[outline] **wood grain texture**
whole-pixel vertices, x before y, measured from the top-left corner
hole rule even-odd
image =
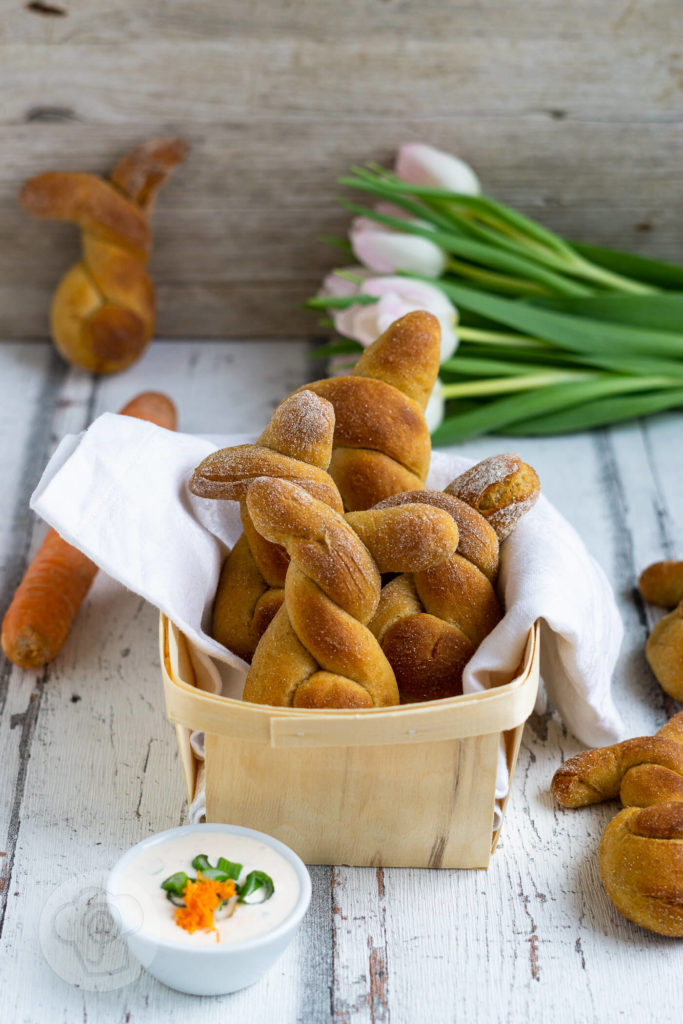
[[[683,153],[683,61],[675,30],[680,14],[676,0],[606,0],[597,10],[594,1],[429,0],[418,5],[402,0],[305,0],[295,3],[154,0],[151,4],[63,1],[64,16],[42,15],[7,0],[0,26],[0,146],[0,302],[6,335],[45,337],[50,293],[78,246],[70,227],[30,223],[15,203],[18,186],[31,174],[56,167],[105,172],[122,151],[152,134],[176,132],[192,142],[192,155],[162,194],[154,224],[155,248],[150,269],[159,289],[159,333],[163,336],[272,336],[317,332],[315,317],[299,308],[338,254],[315,241],[320,234],[342,234],[348,218],[335,204],[336,178],[353,163],[374,158],[389,162],[399,143],[416,137],[459,153],[476,166],[488,191],[573,237],[681,260],[679,170]]]

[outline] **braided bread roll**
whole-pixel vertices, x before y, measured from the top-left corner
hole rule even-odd
[[[271,542],[286,546],[290,559],[285,585],[285,601],[263,636],[255,652],[245,685],[244,699],[255,703],[312,708],[359,708],[391,706],[400,700],[394,674],[379,644],[367,626],[376,609],[381,587],[380,570],[391,571],[412,564],[434,564],[454,550],[459,536],[452,520],[440,510],[420,506],[369,512],[357,525],[369,548],[341,515],[289,480],[264,478],[254,481],[247,492],[247,507],[256,529]],[[412,545],[406,538],[409,533],[415,538]]]
[[[395,578],[383,588],[377,612],[370,624],[396,674],[402,704],[444,698],[462,693],[462,671],[480,642],[494,627],[503,615],[493,587],[498,568],[498,541],[494,531],[478,513],[454,497],[441,492],[419,491],[394,496],[379,504],[379,509],[399,506],[404,503],[423,502],[446,511],[457,524],[460,538],[457,551],[439,565]]]
[[[250,485],[257,477],[272,476],[295,481],[341,513],[341,500],[335,485],[325,470],[330,460],[334,427],[334,410],[329,402],[309,391],[301,391],[284,400],[276,409],[268,425],[255,444],[222,449],[211,454],[196,468],[189,483],[191,492],[201,497],[240,501],[241,517],[244,532],[224,562],[219,580],[214,606],[212,631],[215,639],[246,661],[251,660],[259,640],[284,600],[284,585],[289,559],[284,547],[265,539],[254,527],[246,505],[246,497]]]
[[[426,312],[412,312],[395,321],[363,354],[350,375],[321,380],[305,386],[333,403],[336,418],[333,454],[329,471],[338,486],[347,511],[366,510],[392,494],[422,487],[428,471],[431,451],[431,442],[423,413],[434,386],[438,372],[440,351],[440,328],[437,318]]]
[[[514,454],[486,458],[457,478],[443,492],[423,491],[395,495],[378,504],[380,508],[405,502],[420,501],[443,508],[453,517],[459,527],[460,541],[456,554],[436,567],[392,580],[383,589],[378,610],[370,625],[396,673],[402,701],[411,702],[439,699],[462,694],[462,672],[481,642],[502,618],[502,611],[494,590],[498,570],[499,540],[506,537],[537,499],[540,485],[535,471]]]
[[[571,758],[556,771],[551,784],[552,795],[564,807],[580,807],[619,797],[625,806],[647,806],[668,801],[683,801],[683,711],[673,717],[652,737],[638,737],[610,746],[583,752]]]
[[[175,137],[151,140],[129,152],[116,165],[108,182],[93,174],[66,172],[47,172],[30,179],[21,190],[20,201],[26,211],[39,218],[74,221],[82,230],[83,251],[81,260],[67,271],[54,294],[51,311],[51,330],[56,347],[66,360],[73,364],[97,373],[110,373],[124,369],[138,358],[152,338],[155,320],[154,288],[146,270],[150,247],[149,215],[158,189],[187,152],[187,143]]]
[[[658,934],[674,937],[683,937],[683,802],[666,802],[640,809],[630,807],[617,814],[604,831],[599,848],[599,872],[607,894],[620,913],[633,922]]]

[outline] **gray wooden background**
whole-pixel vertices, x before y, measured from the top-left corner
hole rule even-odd
[[[342,232],[348,216],[335,205],[336,179],[351,163],[376,158],[388,161],[401,140],[420,138],[456,152],[474,164],[489,191],[571,236],[683,260],[681,173],[683,162],[683,54],[680,0],[289,0],[117,0],[0,0],[0,306],[3,336],[45,337],[50,293],[79,247],[73,227],[33,222],[19,210],[15,197],[23,178],[54,167],[105,172],[125,148],[155,134],[177,132],[192,142],[192,155],[161,195],[156,216],[152,270],[161,299],[158,333],[163,336],[282,336],[313,332],[316,319],[299,307],[337,254],[315,240],[321,233]]]

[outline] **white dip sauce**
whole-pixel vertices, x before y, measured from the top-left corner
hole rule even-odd
[[[300,888],[298,877],[289,862],[273,848],[250,837],[209,831],[208,827],[206,832],[183,835],[152,846],[141,852],[121,876],[112,892],[120,906],[124,920],[136,919],[143,922],[139,930],[158,939],[195,947],[216,945],[216,932],[199,930],[191,934],[175,923],[174,914],[176,909],[160,886],[165,879],[179,871],[184,871],[192,879],[198,874],[191,861],[199,854],[206,854],[213,866],[221,855],[230,861],[241,863],[243,868],[238,881],[242,883],[252,870],[264,871],[274,883],[274,894],[266,902],[247,904],[238,903],[231,917],[215,922],[221,943],[240,942],[264,934],[277,926],[292,912],[298,900]]]

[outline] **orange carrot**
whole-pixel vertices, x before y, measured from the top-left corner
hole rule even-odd
[[[31,669],[39,668],[54,658],[66,640],[73,621],[97,572],[97,566],[85,555],[62,539],[54,529],[50,529],[18,588],[2,622],[1,641],[3,651],[11,661],[22,668]],[[176,427],[177,417],[174,403],[162,393],[147,392],[137,396],[123,407],[122,414],[150,421],[172,430]]]
[[[142,393],[131,400],[120,410],[120,414],[130,416],[155,423],[170,430],[175,430],[177,426],[177,414],[174,402],[163,393],[150,391]]]
[[[174,916],[177,924],[191,934],[198,930],[217,931],[213,912],[220,904],[236,895],[236,886],[233,880],[222,882],[204,878],[198,870],[196,882],[189,878],[183,893],[186,905],[177,909]],[[217,942],[219,937],[217,933]]]

